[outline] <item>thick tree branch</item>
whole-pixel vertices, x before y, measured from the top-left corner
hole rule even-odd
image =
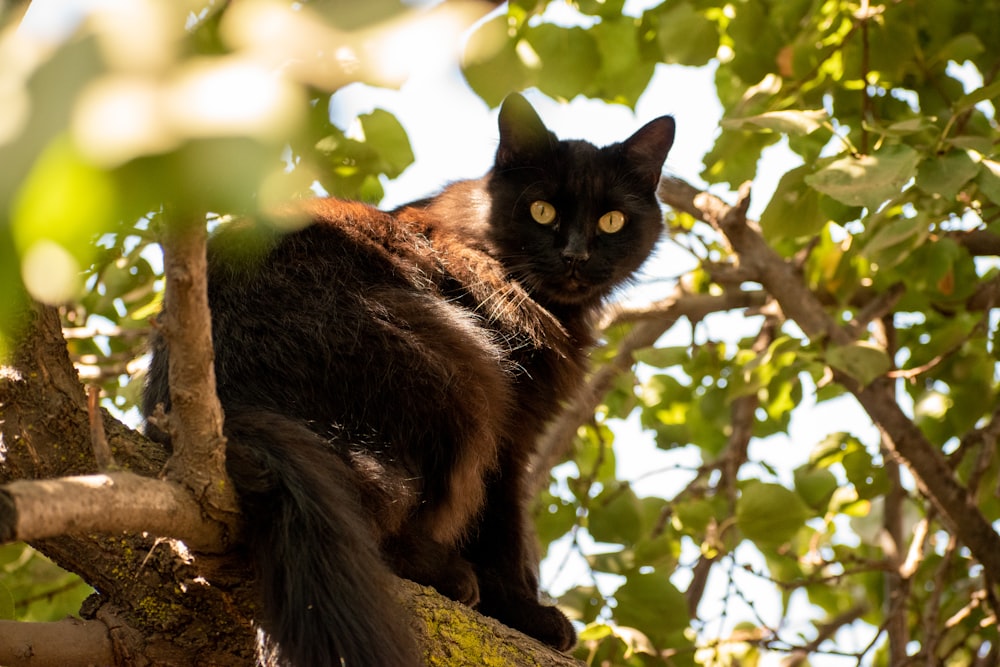
[[[104,474],[62,478],[53,480],[15,481],[0,488],[0,541],[32,541],[63,535],[93,533],[149,532],[159,536],[180,539],[190,547],[203,552],[222,552],[227,546],[227,537],[220,523],[205,520],[200,505],[185,488],[175,483],[147,478],[126,471]]]
[[[976,505],[971,502],[968,492],[956,479],[941,452],[930,443],[916,425],[904,413],[894,398],[891,379],[884,377],[865,387],[842,372],[834,370],[834,379],[851,391],[882,432],[886,448],[912,471],[922,492],[932,500],[962,541],[983,566],[988,579],[995,584],[1000,581],[1000,537]],[[760,283],[777,301],[786,315],[795,321],[807,336],[814,340],[846,345],[853,342],[851,335],[830,317],[819,300],[806,286],[793,267],[768,246],[754,224],[745,218],[749,199],[749,186],[741,186],[738,203],[731,207],[717,198],[676,179],[662,179],[659,191],[661,200],[710,224],[728,239],[742,266],[753,271]]]

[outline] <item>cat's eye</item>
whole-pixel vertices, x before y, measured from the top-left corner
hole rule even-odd
[[[556,214],[554,206],[547,201],[539,200],[532,203],[530,209],[532,218],[538,223],[544,225],[550,224],[555,220]]]
[[[599,218],[598,225],[601,232],[608,234],[616,233],[622,229],[626,220],[625,215],[619,211],[615,210],[604,214]]]

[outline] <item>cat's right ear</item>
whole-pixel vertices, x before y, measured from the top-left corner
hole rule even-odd
[[[531,161],[544,156],[551,148],[555,139],[551,132],[547,129],[538,114],[524,97],[516,92],[506,97],[500,108],[498,120],[500,137],[495,161],[496,167],[502,169],[508,166]]]

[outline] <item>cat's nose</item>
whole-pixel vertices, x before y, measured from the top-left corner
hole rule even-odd
[[[562,261],[567,268],[574,269],[579,267],[585,263],[589,258],[589,253],[584,250],[576,250],[569,248],[565,248],[560,254]]]

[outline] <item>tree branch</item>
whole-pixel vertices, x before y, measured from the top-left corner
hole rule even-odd
[[[14,481],[0,488],[0,542],[31,541],[69,534],[136,532],[148,531],[155,535],[183,540],[190,547],[202,552],[219,553],[227,547],[227,536],[220,523],[205,519],[199,504],[184,487],[171,482],[152,479],[127,472],[63,478],[50,480]]]
[[[10,667],[72,667],[76,665],[108,665],[117,664],[107,626],[99,620],[84,620],[69,618],[61,621],[44,623],[34,623],[0,620],[0,664]]]
[[[217,397],[207,289],[207,231],[204,216],[168,213],[162,240],[165,279],[164,308],[159,327],[169,347],[169,379],[171,403],[171,415],[169,424],[173,453],[165,471],[168,477],[181,482],[206,502],[206,511],[227,525],[234,525],[238,512],[232,487],[225,470],[225,440],[222,434],[223,412]]]
[[[882,432],[887,449],[910,469],[922,492],[934,503],[978,561],[983,565],[987,578],[995,584],[1000,581],[1000,537],[976,505],[971,502],[967,491],[956,479],[941,452],[930,443],[916,425],[905,415],[893,396],[891,379],[882,376],[866,387],[834,368],[833,377],[853,394]],[[664,202],[710,224],[728,239],[742,266],[752,270],[761,284],[777,301],[786,315],[795,321],[806,335],[816,341],[829,341],[836,345],[849,345],[854,339],[828,315],[820,301],[807,287],[791,265],[767,245],[754,223],[747,220],[746,211],[749,201],[749,185],[742,186],[736,206],[728,206],[718,198],[703,192],[680,180],[666,178],[661,181],[658,194]]]

